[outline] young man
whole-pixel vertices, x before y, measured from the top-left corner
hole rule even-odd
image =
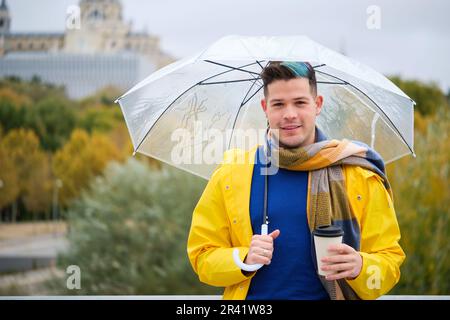
[[[374,299],[387,292],[399,281],[400,266],[406,256],[398,243],[400,235],[387,179],[384,175],[384,166],[377,154],[359,142],[328,140],[316,126],[316,119],[322,109],[323,97],[318,95],[314,69],[307,62],[271,62],[262,72],[261,77],[264,83],[264,98],[261,103],[269,124],[270,139],[277,142],[277,173],[268,177],[268,197],[269,235],[258,235],[262,219],[264,186],[263,167],[264,148],[258,146],[247,152],[235,150],[226,153],[224,162],[213,174],[194,211],[187,249],[191,264],[202,282],[215,286],[225,287],[223,299]],[[328,247],[330,255],[323,260],[323,270],[335,272],[325,277],[318,276],[311,233],[315,228],[331,224],[339,226],[344,230],[343,244]],[[248,264],[265,264],[259,271],[249,273],[241,270],[234,262],[232,253],[235,248],[239,249],[242,261]]]

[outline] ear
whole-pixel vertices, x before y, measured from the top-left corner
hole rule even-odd
[[[265,113],[267,112],[267,103],[264,97],[262,100],[261,98],[261,104],[262,108]]]
[[[315,99],[316,107],[316,116],[318,116],[321,112],[323,104],[323,96],[319,95],[317,95]]]

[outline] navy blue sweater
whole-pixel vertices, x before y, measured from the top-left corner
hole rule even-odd
[[[268,205],[269,233],[277,229],[281,231],[280,235],[274,242],[274,254],[270,265],[263,266],[252,279],[247,298],[249,300],[280,299],[305,299],[312,300],[329,299],[328,295],[317,276],[311,256],[311,237],[307,221],[306,210],[308,172],[286,170],[280,168],[276,174],[268,176]],[[256,152],[256,159],[252,179],[250,205],[251,222],[254,234],[259,234],[263,220],[264,176],[260,173],[264,165],[260,162],[261,152]]]

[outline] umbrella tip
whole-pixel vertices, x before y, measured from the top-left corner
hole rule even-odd
[[[133,156],[134,157],[136,155],[136,151],[133,151],[132,157]]]

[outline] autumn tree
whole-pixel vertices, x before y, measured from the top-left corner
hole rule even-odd
[[[73,199],[77,197],[83,189],[89,184],[90,180],[96,176],[101,174],[107,163],[112,160],[123,160],[122,156],[115,145],[102,134],[96,133],[90,136],[85,130],[77,129],[73,131],[69,140],[62,149],[55,154],[53,164],[53,171],[56,177],[62,181],[61,196],[61,201],[65,206]]]
[[[39,140],[33,131],[25,129],[13,129],[7,133],[1,141],[1,147],[7,158],[9,158],[17,173],[16,185],[19,191],[18,197],[16,201],[23,201],[27,210],[34,213],[45,211],[49,208],[51,201],[51,180],[48,162],[48,157],[40,148]],[[17,207],[17,202],[14,205],[13,216],[14,221]]]
[[[15,164],[9,156],[2,143],[0,143],[0,210],[6,206],[10,205],[17,198],[19,194],[19,190],[17,170]],[[0,136],[0,142],[1,140],[1,134]]]

